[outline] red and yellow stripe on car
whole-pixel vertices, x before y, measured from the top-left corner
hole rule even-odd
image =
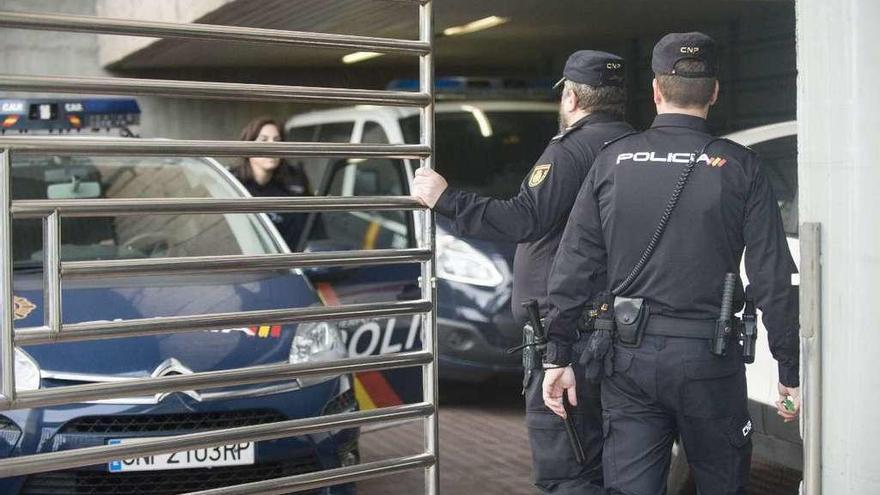
[[[373,409],[401,404],[404,403],[382,373],[377,371],[354,373],[354,389],[355,397],[361,410]],[[342,304],[331,284],[324,282],[319,282],[316,287],[319,297],[326,306],[337,306]]]

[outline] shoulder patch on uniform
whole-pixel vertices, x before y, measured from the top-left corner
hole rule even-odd
[[[630,136],[641,133],[638,131],[630,131],[603,143],[599,150],[604,149],[610,145],[618,141]]]
[[[546,178],[549,175],[552,164],[541,164],[534,167],[531,174],[529,178],[528,185],[534,188],[541,184]]]

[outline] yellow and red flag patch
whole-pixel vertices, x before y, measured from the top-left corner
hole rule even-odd
[[[711,157],[709,161],[709,166],[719,168],[725,165],[727,160],[725,158],[719,157]]]

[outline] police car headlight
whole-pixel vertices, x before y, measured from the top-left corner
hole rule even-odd
[[[310,322],[298,325],[297,330],[292,342],[289,358],[289,363],[309,363],[342,359],[348,356],[340,331],[335,323],[329,322]],[[303,387],[335,379],[336,376],[305,377],[299,380]]]
[[[28,391],[40,389],[41,384],[41,372],[38,365],[34,359],[23,350],[16,348],[14,354],[14,362],[15,386],[17,391]]]
[[[501,284],[505,279],[491,259],[468,244],[452,235],[440,234],[437,237],[437,276],[452,281],[485,287],[495,287]]]

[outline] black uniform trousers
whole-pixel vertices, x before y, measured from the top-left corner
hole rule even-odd
[[[586,457],[584,465],[577,464],[565,427],[565,421],[544,406],[542,395],[543,370],[536,370],[532,374],[526,390],[526,420],[532,454],[534,483],[543,493],[557,495],[583,495],[602,494],[602,446],[603,442],[602,415],[599,385],[586,381],[584,368],[577,363],[572,364],[576,376],[577,406],[572,408],[574,423]],[[586,346],[587,339],[583,337],[573,347],[573,356],[578,357]]]
[[[748,414],[745,370],[739,345],[730,345],[726,357],[717,357],[709,353],[709,340],[646,335],[638,348],[628,348],[615,343],[614,374],[601,382],[605,439],[603,463],[606,488],[609,494],[644,495],[664,494],[674,439],[680,436],[699,491],[702,495],[745,494],[750,465],[752,424]]]

